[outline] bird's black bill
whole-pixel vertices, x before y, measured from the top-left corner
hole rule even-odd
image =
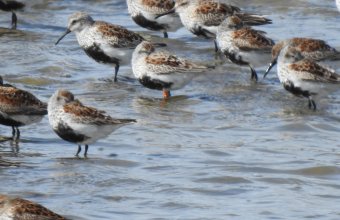
[[[263,78],[265,78],[270,71],[277,63],[277,58],[275,59],[271,62],[264,75]]]
[[[174,8],[170,10],[169,11],[162,14],[157,15],[155,18],[158,19],[158,18],[166,15],[175,13],[176,9],[175,11],[175,8]]]
[[[56,45],[68,34],[71,32],[68,28],[63,35],[59,38],[55,44]]]

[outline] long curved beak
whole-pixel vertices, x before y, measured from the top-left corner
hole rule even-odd
[[[162,14],[157,15],[155,18],[158,19],[160,17],[170,14],[172,14],[176,12],[176,9],[174,8],[170,10],[169,11]]]
[[[263,77],[264,79],[270,71],[277,63],[277,58],[276,58],[274,59],[273,59],[266,71]]]
[[[63,35],[59,38],[55,44],[56,45],[68,34],[71,32],[68,28]]]

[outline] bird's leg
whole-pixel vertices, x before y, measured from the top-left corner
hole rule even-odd
[[[251,79],[256,81],[257,82],[258,81],[258,77],[256,72],[254,68],[249,64],[248,64],[250,68],[251,72]]]
[[[16,127],[16,139],[18,140],[20,136],[20,131],[18,127]]]
[[[17,17],[15,13],[15,12],[12,11],[12,25],[11,23],[12,27],[11,27],[14,31],[17,27]]]
[[[120,67],[118,63],[117,63],[115,67],[115,73],[114,78],[114,82],[117,82],[117,78],[118,72]]]
[[[165,89],[163,89],[163,98],[165,99],[169,99],[171,96],[171,94],[169,90]]]
[[[78,145],[78,149],[76,155],[74,156],[79,157],[79,153],[81,152],[81,145]]]
[[[309,103],[308,102],[309,109],[314,109],[312,110],[316,111],[316,104],[314,100],[313,100],[311,96],[308,97]]]
[[[12,126],[12,138],[14,139],[16,132],[15,128],[16,127]]]
[[[165,31],[163,32],[164,38],[168,38],[168,33]]]
[[[84,157],[87,158],[87,154],[88,148],[89,147],[86,143],[85,148]]]
[[[214,39],[215,52],[217,53],[219,50],[216,39]]]

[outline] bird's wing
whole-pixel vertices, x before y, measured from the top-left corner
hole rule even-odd
[[[230,5],[219,3],[218,2],[206,1],[198,6],[195,10],[195,12],[201,19],[203,24],[209,26],[216,26],[220,25],[222,21],[226,19],[226,17],[240,11],[241,10],[237,7]]]
[[[15,208],[15,214],[14,219],[26,219],[45,220],[65,220],[67,219],[53,212],[39,204],[26,200],[18,198],[12,202],[16,203]]]
[[[42,102],[32,94],[26,91],[12,87],[7,87],[1,86],[0,89],[0,110],[8,114],[17,114],[34,115],[38,115],[47,114],[47,104],[43,102]]]
[[[136,121],[132,119],[115,119],[108,115],[107,115],[105,111],[101,111],[95,108],[84,106],[82,103],[77,100],[76,100],[72,102],[64,105],[63,109],[66,114],[70,114],[74,116],[73,119],[81,121],[81,123],[91,124],[98,125],[115,125],[124,124],[134,122]]]
[[[109,42],[110,46],[114,47],[115,48],[130,48],[134,49],[138,44],[144,40],[144,38],[140,35],[121,26],[111,24],[106,22],[100,21],[96,21],[96,25],[94,26],[98,32],[96,33],[100,33],[102,38],[107,42]]]
[[[151,71],[156,74],[169,74],[181,72],[183,73],[188,72],[201,72],[208,68],[205,66],[199,65],[192,62],[188,60],[180,58],[174,55],[164,52],[158,52],[149,55],[145,59],[147,66],[150,70]]]
[[[265,36],[265,32],[259,31],[249,28],[242,28],[242,29],[234,31],[233,34],[234,44],[238,47],[243,50],[259,50],[268,49],[270,52],[274,44],[273,40]]]
[[[172,9],[175,5],[175,4],[174,0],[137,0],[136,2],[140,4],[136,4],[139,9],[143,11],[152,13],[159,14],[165,13]]]
[[[332,70],[323,66],[320,65],[315,62],[307,60],[303,60],[292,64],[290,64],[290,68],[295,71],[296,71],[300,79],[308,81],[315,81],[331,83],[340,83],[340,75],[339,75]]]

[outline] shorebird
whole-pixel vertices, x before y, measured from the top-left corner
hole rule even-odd
[[[329,94],[328,93],[340,88],[340,75],[333,70],[329,68],[323,66],[310,59],[305,59],[301,52],[294,47],[286,46],[281,51],[278,58],[278,62],[277,71],[279,79],[285,89],[293,94],[297,96],[302,97],[308,98],[308,105],[310,109],[316,110],[316,104],[312,97]]]
[[[96,61],[100,63],[110,64],[115,66],[115,72],[114,81],[117,82],[117,75],[121,64],[125,64],[130,63],[132,51],[138,44],[144,40],[143,37],[136,33],[128,30],[123,27],[102,21],[94,21],[92,17],[86,13],[82,12],[76,12],[69,17],[68,22],[68,27],[65,33],[57,40],[56,45],[68,34],[71,32],[75,33],[77,40],[80,46],[85,52],[85,53]]]
[[[0,195],[0,219],[3,220],[65,220],[67,219],[55,213],[41,205],[37,203],[27,200],[21,198],[8,196],[4,195]]]
[[[74,99],[74,95],[70,92],[66,90],[58,90],[50,97],[48,104],[48,117],[51,126],[58,136],[67,141],[78,144],[78,150],[75,156],[78,156],[81,150],[81,145],[85,145],[84,157],[87,157],[88,146],[99,139],[107,136],[117,129],[128,124],[135,123],[136,119],[116,119],[111,117],[104,112],[91,107],[84,106],[79,100]]]
[[[288,46],[293,47],[302,54],[303,57],[312,60],[316,61],[329,60],[340,60],[340,53],[334,48],[329,45],[324,41],[319,39],[307,38],[292,38],[290,39],[282,40],[274,45],[272,49],[272,59],[270,64],[266,71],[265,75],[267,75],[270,70],[276,65],[278,57],[282,49]]]
[[[175,90],[180,89],[190,82],[194,77],[207,70],[207,66],[200,65],[186,59],[178,57],[166,50],[158,50],[157,46],[166,46],[163,44],[154,44],[148,41],[144,41],[138,45],[132,55],[132,67],[134,75],[142,85],[150,89],[161,90],[163,91],[163,98],[166,99],[170,97],[170,90]]]
[[[41,101],[32,94],[24,90],[19,89],[11,85],[7,84],[3,84],[3,80],[0,75],[0,124],[12,127],[12,131],[13,139],[19,139],[20,135],[20,132],[18,127],[28,125],[35,123],[40,122],[47,113],[47,104]]]
[[[244,23],[246,25],[260,25],[269,24],[273,21],[262,16],[241,12],[241,9],[235,6],[228,4],[221,3],[216,0],[176,0],[175,6],[169,11],[159,15],[155,18],[159,18],[166,15],[174,13],[178,13],[180,17],[182,23],[189,31],[198,36],[208,39],[215,39],[217,31],[218,26],[228,17],[234,15],[238,16]],[[215,47],[216,53],[218,50],[217,45],[215,41]]]
[[[12,29],[16,29],[17,25],[17,17],[14,11],[17,10],[21,9],[26,5],[20,2],[9,0],[0,0],[0,10],[10,12],[12,12],[12,21],[11,25]]]
[[[273,40],[265,36],[266,32],[255,30],[249,27],[245,27],[242,21],[239,17],[235,16],[229,16],[218,28],[216,39],[217,43],[222,53],[232,62],[241,66],[248,66],[251,71],[251,79],[258,81],[258,77],[253,65],[259,63],[263,64],[269,59],[271,50],[274,44]]]
[[[176,14],[172,14],[166,15],[156,20],[157,15],[164,13],[172,9],[175,4],[175,0],[127,0],[128,10],[131,16],[135,23],[144,28],[154,31],[159,31],[163,32],[164,38],[168,38],[168,32],[174,32],[181,28],[182,24],[178,15]]]

